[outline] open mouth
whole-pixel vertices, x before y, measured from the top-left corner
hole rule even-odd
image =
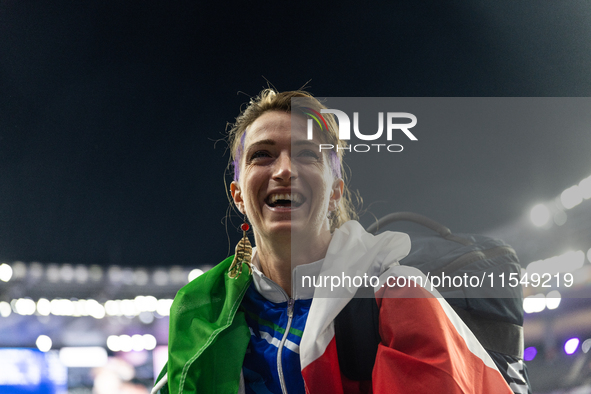
[[[298,193],[292,193],[290,194],[273,194],[269,195],[265,201],[268,206],[273,207],[296,208],[302,205],[306,200],[304,196]]]

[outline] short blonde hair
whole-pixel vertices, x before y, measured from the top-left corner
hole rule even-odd
[[[245,134],[248,127],[263,114],[270,111],[277,111],[292,112],[292,98],[305,98],[306,106],[318,112],[327,108],[309,93],[302,90],[282,92],[278,92],[273,89],[265,89],[257,96],[251,99],[247,106],[238,116],[228,133],[228,141],[231,153],[229,167],[234,173],[234,180],[238,182],[240,175],[240,164],[244,143]],[[329,154],[329,164],[335,177],[343,179],[344,183],[343,193],[337,209],[330,218],[331,232],[347,221],[358,218],[352,201],[352,194],[348,187],[345,177],[343,162],[344,149],[348,144],[344,141],[338,139],[338,127],[333,114],[324,114],[328,130],[315,129],[320,135],[323,143],[330,144],[334,147]]]

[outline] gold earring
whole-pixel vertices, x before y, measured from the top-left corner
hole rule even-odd
[[[250,227],[248,223],[246,223],[246,218],[245,221],[241,226],[243,232],[243,236],[236,246],[235,251],[235,255],[231,265],[228,271],[228,276],[234,279],[238,278],[242,272],[243,264],[246,263],[248,267],[250,275],[252,272],[252,266],[251,262],[252,254],[252,247],[248,238],[246,234]]]

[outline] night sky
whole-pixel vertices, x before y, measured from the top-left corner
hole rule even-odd
[[[240,219],[235,213],[225,229],[228,206],[223,174],[229,157],[222,139],[227,125],[238,115],[241,105],[270,83],[279,90],[293,90],[307,84],[309,91],[321,97],[545,97],[591,96],[591,6],[585,2],[441,1],[403,2],[322,4],[245,2],[229,3],[122,1],[0,1],[0,260],[135,266],[216,264],[229,254],[228,236],[235,241]],[[485,143],[504,141],[508,153],[490,154],[485,147],[459,166],[474,169],[458,175],[442,173],[428,182],[417,173],[405,176],[387,210],[412,210],[428,214],[461,231],[479,232],[507,223],[528,209],[536,198],[549,199],[591,173],[589,125],[583,123],[578,131],[536,133],[535,127],[520,134],[499,134]],[[458,187],[472,184],[491,197],[483,201],[472,188],[457,194]],[[427,172],[449,153],[441,149],[440,156],[422,162]],[[498,165],[506,154],[517,158],[512,167]],[[426,196],[448,188],[454,191],[433,199]],[[363,182],[388,182],[381,173]],[[498,175],[486,171],[499,166]]]

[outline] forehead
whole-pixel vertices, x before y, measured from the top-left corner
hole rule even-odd
[[[307,122],[305,118],[301,116],[279,111],[271,111],[262,115],[258,118],[248,127],[245,138],[245,147],[263,139],[282,140],[283,142],[291,140],[296,141],[307,141]],[[315,133],[314,138],[310,141],[319,144],[321,140],[315,135],[319,133]]]

